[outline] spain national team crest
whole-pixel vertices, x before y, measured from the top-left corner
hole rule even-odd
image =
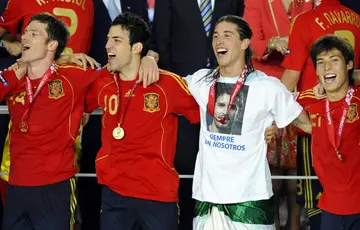
[[[351,123],[352,123],[359,119],[359,116],[357,108],[357,104],[352,103],[349,107],[348,111],[347,116],[346,122]]]
[[[159,95],[155,93],[148,93],[144,95],[144,108],[143,110],[147,112],[153,113],[154,112],[160,111],[159,100]]]
[[[64,90],[62,84],[62,82],[59,78],[48,83],[49,93],[49,98],[56,99],[58,99],[64,96],[65,95]]]

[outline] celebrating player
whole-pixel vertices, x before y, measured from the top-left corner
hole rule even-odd
[[[319,180],[323,186],[323,192],[319,201],[319,206],[322,210],[321,221],[321,230],[328,230],[347,229],[351,230],[360,229],[360,197],[357,195],[360,190],[360,174],[358,167],[360,160],[358,154],[360,150],[359,145],[358,132],[360,123],[358,112],[358,107],[360,104],[360,94],[359,87],[353,85],[352,75],[354,68],[354,51],[350,44],[338,37],[329,35],[321,38],[314,43],[311,48],[311,58],[314,64],[320,83],[324,88],[326,93],[327,98],[322,100],[316,100],[312,92],[307,91],[299,93],[298,100],[306,109],[311,114],[312,124],[312,134],[313,146],[312,150],[314,167]]]
[[[1,97],[6,99],[13,124],[10,131],[11,170],[5,208],[3,229],[70,229],[71,214],[76,204],[73,205],[75,181],[73,177],[77,171],[74,166],[74,141],[77,135],[83,111],[83,102],[87,87],[98,77],[99,73],[88,70],[84,79],[79,79],[78,75],[85,75],[80,67],[58,67],[54,62],[63,51],[66,45],[69,33],[64,24],[49,15],[42,14],[32,17],[22,37],[22,60],[28,64],[26,76],[18,80],[12,71],[5,71],[2,76]]]
[[[186,83],[179,76],[161,69],[159,82],[145,88],[135,82],[138,77],[141,57],[147,53],[147,48],[150,36],[149,27],[140,17],[127,13],[123,13],[114,20],[108,34],[108,40],[106,47],[109,59],[108,68],[116,73],[108,73],[100,79],[95,82],[90,89],[87,98],[87,111],[90,112],[100,106],[104,109],[102,126],[102,146],[96,158],[96,170],[99,182],[104,185],[102,195],[101,229],[106,230],[111,230],[119,228],[130,230],[136,225],[143,229],[160,230],[177,229],[178,219],[178,211],[177,206],[179,177],[174,168],[174,158],[176,142],[177,124],[177,114],[183,114],[193,122],[199,122],[199,116],[198,105],[188,91]]]
[[[357,13],[346,7],[340,4],[339,0],[314,0],[315,9],[304,13],[295,18],[292,27],[288,47],[288,52],[282,64],[286,68],[281,80],[288,89],[293,92],[296,87],[299,92],[312,89],[317,83],[316,73],[310,57],[310,49],[312,44],[319,38],[328,34],[333,34],[349,41],[355,51],[355,65],[359,64],[358,59],[360,55],[360,43],[359,45],[360,30],[359,23],[360,19]],[[321,221],[321,210],[317,209],[317,204],[322,193],[322,187],[318,180],[298,180],[298,191],[297,202],[302,206],[308,208],[308,212],[311,229],[319,230]],[[298,140],[297,169],[299,175],[310,176],[316,176],[313,167],[311,152],[312,150],[311,136],[303,133],[299,133]]]
[[[201,70],[186,78],[190,91],[200,106],[201,120],[200,149],[197,158],[194,176],[193,197],[196,201],[196,217],[194,221],[194,230],[213,229],[274,229],[274,211],[272,194],[271,176],[266,157],[266,143],[262,138],[265,128],[275,120],[278,127],[284,127],[292,123],[311,133],[311,126],[307,114],[295,100],[289,91],[275,78],[269,77],[259,71],[255,71],[251,62],[251,54],[250,40],[252,36],[252,32],[247,22],[236,16],[226,16],[219,19],[215,27],[213,38],[213,47],[219,66],[213,70]],[[229,96],[229,101],[226,107],[226,113],[222,116],[215,116],[215,100],[220,92],[223,92],[225,86],[231,86],[233,89]],[[234,105],[237,107],[235,118],[231,125],[231,135],[207,129],[215,119],[218,123],[225,124]]]

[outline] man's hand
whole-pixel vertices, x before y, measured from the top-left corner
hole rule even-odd
[[[313,88],[313,90],[314,94],[317,99],[320,100],[326,98],[326,94],[323,86],[319,83]]]
[[[20,55],[22,50],[21,49],[21,43],[18,41],[14,39],[10,40],[3,39],[2,42],[7,51],[13,56],[18,56]]]
[[[275,43],[275,48],[276,50],[284,55],[286,50],[287,50],[288,46],[288,44],[289,38],[287,37],[280,37],[279,39],[278,37],[278,41],[277,39]]]
[[[20,55],[22,50],[22,46],[20,40],[22,40],[18,37],[15,37],[12,35],[8,33],[7,33],[3,30],[5,33],[2,38],[1,40],[3,44],[3,45],[9,53],[13,56],[18,56]]]
[[[145,88],[149,85],[159,80],[159,70],[156,62],[154,58],[149,56],[144,56],[141,61],[141,65],[139,71],[139,78],[137,82],[138,83],[143,82],[143,87]]]
[[[84,70],[86,70],[88,65],[90,65],[92,69],[97,68],[101,65],[94,59],[85,54],[81,53],[77,54],[75,54],[61,55],[59,59],[56,60],[56,63],[59,64],[74,64],[84,68]]]
[[[273,123],[270,127],[266,128],[265,133],[265,137],[266,143],[270,143],[271,141],[275,136],[275,132],[276,128],[274,124]]]
[[[158,64],[159,58],[159,54],[156,52],[152,50],[149,50],[147,54],[147,56],[153,57]]]

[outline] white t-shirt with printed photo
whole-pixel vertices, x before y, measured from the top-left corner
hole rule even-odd
[[[235,100],[234,104],[227,115],[224,123],[217,122],[207,111],[210,86],[214,83],[213,79],[208,80],[203,77],[210,71],[207,69],[203,69],[185,78],[188,84],[190,91],[200,106],[201,120],[201,125],[199,145],[199,151],[196,162],[193,184],[193,199],[220,204],[226,204],[268,199],[273,196],[270,171],[266,156],[267,146],[264,135],[266,129],[274,120],[279,128],[287,126],[301,113],[302,107],[294,100],[292,95],[278,79],[270,77],[259,71],[255,71],[248,75],[246,81]],[[220,76],[216,85],[216,91],[214,117],[221,119],[226,113],[229,98],[237,78],[229,78]]]

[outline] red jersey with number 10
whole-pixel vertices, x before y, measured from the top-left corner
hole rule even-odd
[[[68,27],[70,34],[70,38],[64,53],[86,53],[90,50],[91,36],[93,31],[94,7],[92,0],[60,1],[61,0],[9,0],[8,4],[0,20],[0,27],[15,35],[18,33],[19,25],[22,25],[22,32],[24,31],[31,17],[37,14],[46,12],[54,16],[59,19],[63,20]]]
[[[96,158],[96,170],[99,182],[105,185],[117,193],[129,197],[166,202],[176,202],[178,195],[179,177],[174,167],[174,160],[177,136],[178,114],[182,114],[192,122],[200,122],[200,117],[198,105],[187,88],[187,84],[181,77],[169,72],[160,70],[160,77],[159,81],[145,88],[141,84],[137,85],[132,95],[131,90],[134,86],[135,81],[119,81],[120,94],[120,103],[118,103],[117,87],[112,74],[108,74],[98,79],[90,88],[87,98],[87,113],[101,106],[105,110],[102,119],[102,146]],[[118,117],[124,113],[124,117],[121,126],[126,133],[122,140],[116,140],[113,136],[113,130],[117,127]],[[128,106],[124,107],[128,100]]]
[[[356,87],[347,115],[344,125],[339,152],[343,157],[343,161],[339,160],[334,148],[330,142],[328,134],[326,113],[325,106],[325,100],[317,100],[311,90],[305,91],[300,93],[297,100],[310,115],[312,126],[312,160],[316,174],[323,187],[323,191],[318,204],[319,208],[331,213],[341,215],[359,214],[360,212],[360,153],[360,89]],[[330,109],[335,131],[337,133],[342,115],[344,102],[344,99],[334,102],[330,102]]]
[[[302,72],[297,86],[298,91],[304,91],[312,88],[317,84],[318,80],[313,64],[310,57],[310,49],[312,44],[319,38],[328,34],[332,34],[343,38],[351,44],[355,52],[355,69],[358,65],[358,59],[360,55],[360,18],[357,13],[340,4],[338,0],[322,0],[320,5],[313,10],[304,13],[295,18],[291,30],[291,34],[289,38],[288,50],[290,51],[290,54],[286,55],[282,65],[285,68]]]

